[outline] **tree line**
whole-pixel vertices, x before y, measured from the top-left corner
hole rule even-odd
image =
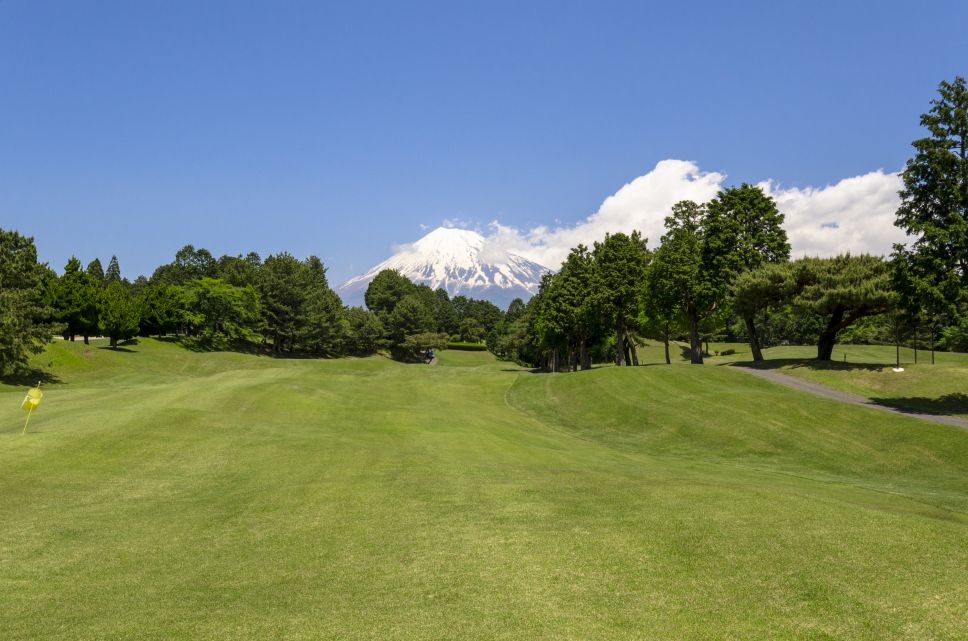
[[[177,252],[172,262],[159,266],[150,277],[140,277],[132,282],[122,277],[117,258],[112,256],[106,271],[98,258],[84,266],[72,255],[60,275],[38,260],[33,240],[13,231],[0,230],[0,375],[26,368],[31,354],[38,353],[56,332],[68,341],[102,335],[108,337],[112,348],[135,336],[173,336],[191,348],[261,350],[270,354],[327,357],[350,355],[364,356],[383,350],[404,361],[419,358],[427,349],[445,346],[451,339],[481,343],[505,314],[490,302],[459,296],[451,298],[446,291],[415,284],[389,269],[377,275],[366,292],[367,308],[344,306],[338,295],[329,287],[323,262],[313,255],[302,261],[285,252],[262,258],[256,253],[216,258],[206,249],[187,245]]]
[[[668,364],[670,341],[685,339],[691,363],[702,364],[710,338],[748,341],[754,361],[763,361],[762,347],[783,342],[816,344],[818,360],[830,361],[838,340],[869,342],[896,340],[913,329],[917,343],[923,328],[931,347],[968,351],[968,92],[964,78],[942,83],[930,111],[920,118],[929,135],[913,142],[916,152],[901,174],[904,186],[895,222],[913,240],[907,245],[897,245],[890,257],[846,254],[829,258],[805,257],[790,261],[790,247],[777,204],[760,188],[747,184],[722,190],[708,203],[682,201],[671,207],[659,245],[652,250],[638,232],[610,234],[590,248],[580,245],[572,250],[557,273],[545,275],[537,296],[509,311],[491,347],[498,356],[551,370],[589,368],[593,357],[623,366],[638,364],[636,348],[645,337],[663,341]]]

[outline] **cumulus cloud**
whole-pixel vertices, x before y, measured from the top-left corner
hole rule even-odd
[[[652,170],[625,185],[602,203],[597,212],[571,226],[537,227],[523,231],[493,220],[489,225],[487,245],[491,254],[500,251],[514,253],[551,268],[557,268],[571,248],[581,243],[589,246],[607,233],[639,231],[648,239],[650,248],[657,246],[664,231],[664,220],[675,203],[682,200],[708,201],[726,186],[726,174],[701,171],[696,163],[682,160],[663,160]],[[885,254],[891,251],[892,243],[904,241],[904,234],[893,225],[901,184],[899,175],[878,170],[861,176],[844,179],[835,184],[819,188],[783,188],[768,179],[759,185],[776,200],[784,217],[794,256],[829,256],[845,252]]]
[[[854,253],[889,254],[894,243],[906,241],[904,232],[894,226],[895,213],[899,203],[898,191],[903,187],[899,175],[878,170],[860,176],[848,178],[822,188],[783,189],[768,181],[759,185],[776,200],[779,210],[785,214],[785,224],[794,257],[806,256],[829,256],[847,252]]]

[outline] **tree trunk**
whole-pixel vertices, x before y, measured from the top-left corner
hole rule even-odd
[[[580,346],[580,350],[581,370],[587,370],[591,369],[591,365],[590,356],[588,349],[587,340],[582,340]]]
[[[833,314],[826,327],[821,334],[818,343],[818,354],[817,359],[821,361],[830,361],[835,344],[840,324],[843,320],[844,310],[838,307]]]
[[[625,366],[632,366],[632,361],[630,345],[629,341],[626,339],[624,342],[624,348]]]
[[[637,353],[637,349],[635,343],[629,340],[630,346],[633,366],[638,366],[639,364]]]
[[[117,349],[118,343],[117,338],[111,335],[110,340],[110,345],[112,349]]]
[[[764,359],[761,350],[753,316],[750,316],[745,318],[746,325],[749,341],[754,362],[762,362]]]
[[[669,334],[667,330],[664,336],[664,343],[665,361],[667,365],[671,364],[670,354],[669,347]]]
[[[691,364],[703,364],[702,347],[698,327],[698,315],[694,309],[688,309],[687,312],[690,335],[690,348]]]
[[[89,345],[89,336],[86,332],[83,336],[83,341],[85,345]]]
[[[623,366],[626,364],[625,355],[624,327],[620,321],[616,326],[616,343],[615,347],[617,355],[616,365]]]

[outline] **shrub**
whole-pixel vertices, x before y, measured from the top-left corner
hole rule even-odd
[[[731,349],[722,350],[719,354],[719,355],[724,356],[732,355],[736,354],[736,350],[731,348]]]
[[[462,342],[451,342],[447,344],[447,349],[470,351],[486,351],[487,347],[484,343]]]

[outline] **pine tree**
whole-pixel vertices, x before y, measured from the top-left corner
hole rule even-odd
[[[121,282],[122,278],[117,256],[112,255],[105,273],[103,280],[105,286],[115,282]]]
[[[897,272],[906,280],[901,288],[907,294],[905,303],[914,313],[953,318],[964,313],[968,302],[968,88],[964,77],[958,76],[951,82],[942,81],[930,111],[921,116],[921,125],[928,130],[928,136],[912,142],[916,152],[901,174],[904,184],[901,194],[902,203],[897,212],[896,225],[914,238],[909,247],[895,245],[895,257],[904,263]]]
[[[87,265],[86,271],[99,285],[104,283],[105,275],[100,259],[96,258]]]

